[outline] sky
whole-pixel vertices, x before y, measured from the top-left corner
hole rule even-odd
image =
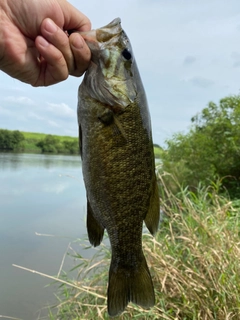
[[[72,4],[90,18],[94,29],[106,25],[116,17],[120,17],[122,21],[122,26],[130,39],[147,96],[152,122],[153,142],[163,146],[166,140],[171,138],[174,133],[188,131],[191,124],[190,119],[208,105],[210,101],[218,103],[220,99],[229,95],[239,94],[240,82],[240,0],[234,0],[123,0],[119,1],[107,0],[90,0],[86,1],[70,0]],[[0,71],[0,128],[34,132],[42,132],[50,134],[77,136],[78,132],[76,109],[77,109],[77,90],[83,78],[70,77],[63,82],[53,86],[34,88],[17,80],[12,78]]]

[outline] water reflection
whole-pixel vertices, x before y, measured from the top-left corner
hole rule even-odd
[[[27,320],[38,319],[40,309],[49,303],[53,302],[54,287],[44,288],[50,281],[46,279],[12,267],[13,263],[51,275],[56,275],[69,242],[79,238],[86,237],[85,219],[86,199],[84,186],[81,171],[81,164],[79,156],[72,156],[28,154],[0,153],[0,269],[0,314]],[[36,236],[36,233],[54,235],[53,237]],[[41,316],[45,313],[41,312]]]
[[[35,154],[10,153],[0,153],[0,170],[10,169],[13,170],[21,168],[32,167],[36,168],[37,167],[46,167],[44,168],[56,167],[54,168],[60,167],[69,168],[76,167],[80,168],[81,164],[80,160],[80,156],[53,155]]]

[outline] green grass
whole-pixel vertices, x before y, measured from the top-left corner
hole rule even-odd
[[[154,146],[154,153],[156,158],[161,158],[162,152],[163,152],[162,148]]]
[[[181,191],[176,195],[172,194],[165,185],[164,176],[160,176],[164,196],[161,197],[161,205],[164,215],[159,232],[154,238],[148,234],[143,234],[143,247],[153,279],[156,296],[156,306],[150,310],[145,310],[130,303],[123,315],[115,318],[121,320],[130,319],[201,320],[236,320],[240,319],[240,221],[238,205],[219,195],[216,186],[205,188],[199,187],[197,193],[192,193],[186,189]],[[55,320],[80,320],[109,319],[106,307],[106,296],[108,272],[110,261],[110,251],[103,243],[97,251],[96,255],[91,259],[85,259],[75,252],[73,258],[77,265],[78,275],[71,281],[63,271],[60,277],[69,284],[60,284],[58,294],[58,304],[55,309],[56,315],[51,314],[50,319]]]
[[[25,139],[30,140],[41,140],[45,138],[45,137],[50,134],[39,133],[29,132],[25,132],[21,131],[23,134],[25,138]],[[78,140],[78,137],[67,136],[53,135],[51,136],[55,137],[61,141],[67,140],[70,141]]]
[[[36,145],[39,141],[44,139],[48,134],[41,133],[27,132],[22,132],[25,138],[24,143],[24,151],[27,152],[32,152],[41,153],[41,148],[36,146]],[[61,143],[64,141],[78,141],[78,138],[76,137],[67,136],[51,135],[56,138],[59,143]]]

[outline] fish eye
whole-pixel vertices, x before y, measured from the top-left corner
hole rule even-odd
[[[122,55],[126,60],[130,60],[132,57],[132,56],[131,52],[127,49],[126,48],[122,51]]]

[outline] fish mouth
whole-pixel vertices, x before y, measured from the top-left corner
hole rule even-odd
[[[93,30],[85,32],[80,32],[81,35],[87,43],[87,44],[91,46],[91,43],[97,43],[95,42],[104,43],[110,41],[114,37],[118,36],[122,31],[121,22],[121,18],[117,18],[105,26],[98,29]]]
[[[91,42],[95,42],[97,41],[96,30],[89,30],[91,31],[83,32],[79,32],[80,34],[87,43]]]

